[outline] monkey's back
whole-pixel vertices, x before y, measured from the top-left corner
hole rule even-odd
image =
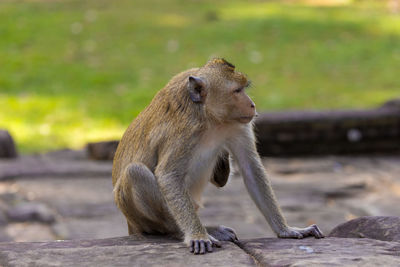
[[[166,86],[156,94],[149,105],[134,119],[125,132],[121,139],[114,157],[112,177],[114,185],[120,176],[122,171],[132,162],[139,162],[144,164],[154,173],[156,167],[158,162],[159,154],[163,152],[163,148],[173,146],[178,154],[181,150],[189,148],[180,146],[183,141],[191,138],[202,127],[201,118],[202,117],[201,110],[191,102],[184,86],[188,76],[196,72],[199,69],[192,69],[181,73],[172,78]]]

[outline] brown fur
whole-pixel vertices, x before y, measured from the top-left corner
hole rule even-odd
[[[229,172],[229,153],[236,160],[245,179],[245,183],[252,197],[276,232],[282,233],[289,229],[278,207],[255,147],[254,136],[250,122],[255,114],[255,106],[244,90],[249,84],[245,75],[236,71],[232,64],[222,59],[213,59],[201,68],[194,68],[181,73],[172,78],[166,86],[158,92],[150,104],[131,124],[124,134],[116,151],[113,168],[113,181],[115,202],[127,219],[129,234],[154,233],[166,233],[185,238],[187,244],[200,240],[209,241],[212,237],[207,234],[207,230],[201,223],[196,212],[201,205],[201,194],[208,180],[219,186],[225,185]]]

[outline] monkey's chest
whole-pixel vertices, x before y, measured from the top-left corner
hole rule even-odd
[[[193,200],[197,203],[198,206],[202,206],[201,203],[201,196],[207,183],[209,182],[213,172],[217,159],[217,157],[220,151],[220,147],[212,147],[214,148],[206,147],[201,148],[197,149],[191,160],[189,170],[186,177],[188,188]]]

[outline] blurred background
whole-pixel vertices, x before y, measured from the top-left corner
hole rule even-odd
[[[400,28],[399,1],[327,0],[282,1],[188,0],[112,0],[83,1],[79,0],[5,0],[0,3],[0,127],[10,130],[21,153],[40,152],[67,147],[82,148],[86,142],[120,138],[129,123],[151,100],[155,93],[165,85],[172,76],[188,68],[203,65],[210,57],[223,57],[232,62],[252,79],[253,85],[249,92],[256,102],[259,111],[309,109],[365,108],[374,107],[400,94]]]
[[[399,216],[400,190],[400,99],[394,100],[400,96],[400,0],[305,0],[259,1],[219,0],[2,0],[0,4],[0,159],[0,241],[37,241],[63,239],[102,238],[127,235],[125,218],[114,204],[111,180],[112,159],[117,142],[97,142],[105,140],[119,140],[128,125],[174,75],[189,68],[201,66],[214,57],[224,57],[249,76],[254,84],[249,90],[261,114],[256,123],[259,151],[267,168],[281,207],[290,225],[302,227],[316,222],[326,234],[339,224],[351,219],[368,215],[386,215]],[[205,225],[223,224],[235,228],[240,238],[269,237],[275,236],[248,195],[238,173],[233,172],[228,186],[218,190],[210,185],[206,190],[200,217]],[[375,152],[396,152],[378,156]],[[17,154],[11,135],[17,146]]]

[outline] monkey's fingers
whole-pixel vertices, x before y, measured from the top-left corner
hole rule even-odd
[[[207,252],[213,252],[212,246],[212,242],[211,241],[207,241],[206,243],[207,247]]]
[[[206,241],[202,240],[200,242],[200,254],[205,254],[206,252],[206,247],[205,242]]]
[[[194,254],[199,254],[200,250],[200,244],[199,240],[195,240],[194,243]]]
[[[194,251],[194,240],[191,240],[190,243],[189,248],[190,246],[190,252],[193,253]]]
[[[238,240],[237,236],[235,232],[232,228],[221,225],[220,224],[219,229],[227,235],[228,239],[227,241],[231,241],[233,242],[238,241]]]
[[[305,237],[308,236],[313,236],[318,239],[324,237],[324,235],[320,229],[319,229],[317,225],[314,224],[302,230],[301,232]]]
[[[317,227],[317,230],[319,234],[320,238],[324,238],[325,236],[321,230]]]
[[[293,238],[302,239],[303,237],[302,233],[300,232],[304,229],[297,229],[290,227],[289,228],[279,233],[278,232],[278,237],[281,238]]]
[[[208,240],[191,240],[190,243],[190,252],[196,254],[204,254],[208,252],[212,252],[213,251],[212,246],[212,242]]]
[[[222,245],[222,243],[217,239],[211,235],[210,234],[208,235],[210,240],[211,240],[212,244],[212,246],[219,247],[223,246]]]

